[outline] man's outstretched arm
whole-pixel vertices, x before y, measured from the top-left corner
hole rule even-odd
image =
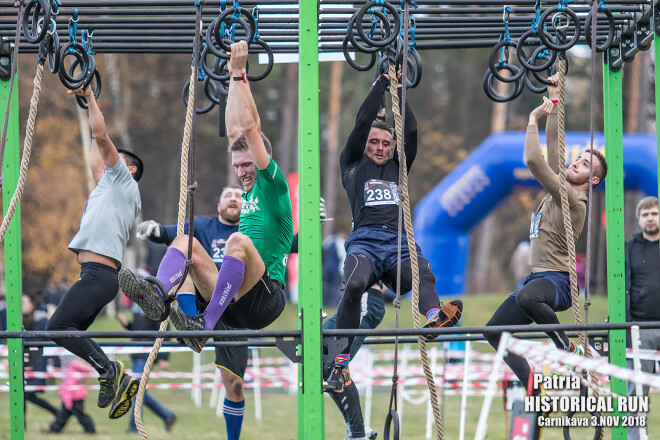
[[[230,87],[231,99],[235,99],[235,105],[238,122],[241,132],[245,137],[251,154],[252,154],[256,167],[261,170],[266,169],[270,161],[270,157],[266,150],[262,137],[260,119],[248,82],[233,80],[233,77],[238,77],[245,69],[248,56],[248,45],[244,40],[231,45],[231,58],[229,62],[231,67],[231,73],[233,83]]]
[[[88,106],[88,119],[92,134],[92,147],[90,163],[93,178],[98,182],[102,177],[106,167],[113,167],[119,159],[119,153],[108,135],[104,118],[95,99],[90,87],[83,89],[78,89],[72,93],[82,96],[87,100]]]

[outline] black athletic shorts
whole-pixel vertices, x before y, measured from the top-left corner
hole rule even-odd
[[[255,286],[236,302],[231,302],[220,318],[220,320],[230,327],[239,328],[244,328],[256,330],[262,329],[274,322],[280,315],[284,309],[286,302],[282,284],[278,281],[271,280],[267,269],[264,273]]]
[[[228,371],[243,380],[248,361],[249,353],[247,345],[242,346],[215,346],[215,365]],[[225,324],[219,320],[213,330],[238,330]],[[225,337],[220,338],[214,338],[215,341],[246,341],[248,338]]]

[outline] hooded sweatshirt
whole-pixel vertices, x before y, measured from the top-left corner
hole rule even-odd
[[[655,321],[660,320],[660,252],[658,240],[652,242],[645,239],[641,232],[633,235],[632,239],[626,243],[625,251],[626,255],[625,263],[626,267],[626,293],[627,321]]]

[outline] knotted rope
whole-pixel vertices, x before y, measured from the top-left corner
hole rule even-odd
[[[572,302],[572,307],[574,318],[576,324],[582,324],[582,319],[579,304],[579,293],[577,283],[576,261],[575,248],[575,239],[572,227],[567,191],[566,174],[565,123],[565,72],[566,64],[564,59],[559,61],[558,69],[559,73],[559,113],[558,118],[559,156],[559,170],[561,203],[566,239],[566,243],[569,255],[569,271]],[[586,333],[580,330],[578,334],[580,342],[585,349],[586,357],[593,358],[591,348],[588,344]],[[596,373],[590,370],[591,381],[597,387],[598,381]],[[598,394],[597,388],[594,388],[593,393],[596,398]],[[601,440],[603,434],[601,430]]]
[[[404,149],[404,136],[403,123],[399,103],[399,98],[397,92],[398,82],[394,64],[389,65],[390,91],[392,98],[392,109],[394,117],[397,137],[397,147],[399,162],[399,167],[405,171],[400,173],[399,192],[404,213],[403,221],[407,238],[411,263],[412,279],[412,292],[413,306],[412,311],[415,329],[422,328],[418,311],[419,297],[419,268],[414,233],[412,226],[408,192],[408,179],[406,165],[406,157]],[[436,429],[436,440],[443,440],[443,424],[438,402],[437,391],[433,374],[431,370],[424,336],[420,335],[418,341],[424,371],[430,395]],[[405,99],[405,82],[402,86],[402,99]],[[404,67],[406,54],[404,52]]]
[[[194,206],[192,192],[196,187],[196,183],[189,181],[189,170],[192,177],[193,173],[194,135],[195,110],[196,106],[195,92],[198,74],[199,56],[199,43],[201,31],[201,19],[204,0],[196,2],[196,14],[195,37],[193,47],[193,61],[191,67],[190,87],[189,87],[183,139],[182,140],[180,174],[180,189],[177,222],[177,236],[184,234],[185,230],[186,209],[188,197],[190,193],[189,239],[188,254],[185,271],[179,284],[173,288],[168,294],[176,294],[183,283],[189,271],[190,264],[192,264],[192,245],[194,214]],[[136,426],[140,435],[143,440],[148,440],[149,438],[141,418],[144,395],[152,368],[163,342],[163,338],[157,338],[146,362],[140,382],[134,411]],[[159,331],[165,331],[169,325],[169,315],[160,325]]]
[[[23,155],[21,159],[19,177],[16,189],[11,199],[6,213],[0,226],[0,243],[4,242],[4,237],[6,233],[17,206],[22,196],[27,176],[29,162],[31,153],[32,143],[41,87],[45,58],[42,60],[40,56],[37,66],[35,77],[32,84],[34,84],[26,130],[23,149]]]

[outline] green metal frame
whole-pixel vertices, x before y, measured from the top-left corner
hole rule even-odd
[[[298,423],[298,439],[324,439],[324,414],[322,382],[321,316],[322,308],[321,261],[321,230],[318,218],[320,193],[319,103],[318,54],[318,4],[316,0],[301,0],[299,6],[299,221],[299,306],[300,326],[302,330],[302,362],[299,366]]]
[[[625,233],[624,228],[623,145],[622,141],[623,129],[622,106],[622,71],[614,72],[610,69],[605,55],[603,73],[604,123],[605,131],[605,154],[608,164],[608,172],[605,189],[606,197],[608,307],[610,322],[626,322],[625,301],[625,257],[624,253]],[[611,330],[609,334],[609,349],[610,363],[625,367],[626,330]],[[612,392],[621,395],[626,395],[626,382],[616,378],[611,378],[610,385]],[[612,440],[627,439],[627,427],[618,426],[612,428]],[[617,410],[614,415],[624,415]]]
[[[21,252],[20,203],[15,212],[4,239],[5,274],[6,284],[7,330],[12,331],[22,331],[22,299]],[[19,172],[19,139],[18,98],[18,75],[16,75],[11,100],[8,128],[3,163],[2,176],[3,216],[16,189]],[[10,410],[10,439],[15,440],[24,439],[23,352],[23,339],[8,339],[9,356]],[[10,90],[10,81],[0,81],[0,101],[4,109],[9,98]],[[0,127],[4,125],[5,113],[0,111]]]

